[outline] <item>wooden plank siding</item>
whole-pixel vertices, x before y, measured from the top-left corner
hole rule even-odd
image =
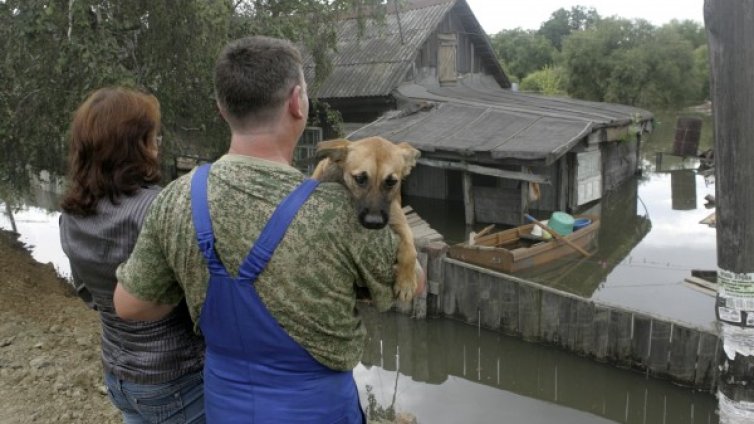
[[[476,73],[489,74],[488,70],[482,66],[475,45],[463,24],[456,13],[448,13],[417,52],[414,63],[414,72],[408,76],[408,80],[415,80],[419,81],[428,79],[439,80],[440,76],[441,39],[448,34],[453,34],[456,38],[454,45],[455,72],[459,74]]]
[[[718,375],[717,363],[721,350],[718,336],[706,330],[652,316],[616,306],[603,304],[518,278],[447,258],[438,258],[443,262],[444,276],[440,313],[476,325],[534,342],[553,344],[566,350],[602,361],[643,371],[654,377],[672,380],[677,383],[707,390],[716,386]]]
[[[640,143],[638,138],[634,137],[628,140],[616,142],[609,142],[601,144],[600,148],[602,155],[603,192],[611,191],[627,180],[637,172],[638,166],[639,145]]]

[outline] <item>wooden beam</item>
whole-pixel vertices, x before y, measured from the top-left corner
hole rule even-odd
[[[473,191],[472,181],[472,177],[470,172],[463,172],[463,193],[465,212],[465,220],[467,225],[473,225],[475,220],[474,200]]]
[[[710,66],[710,92],[713,109],[716,173],[716,185],[718,292],[716,302],[716,313],[725,353],[720,364],[720,384],[718,388],[720,424],[751,422],[754,417],[751,407],[754,402],[754,375],[750,370],[754,369],[754,352],[751,347],[754,336],[754,321],[751,313],[754,289],[754,238],[750,236],[754,223],[754,195],[751,188],[754,184],[754,169],[751,165],[751,159],[754,155],[754,120],[749,118],[754,114],[754,75],[751,71],[751,65],[754,61],[754,45],[750,42],[754,37],[754,0],[706,0],[704,5],[705,25],[708,35]]]
[[[557,161],[557,170],[559,182],[558,187],[556,187],[557,195],[556,194],[557,204],[557,210],[563,211],[567,210],[568,202],[569,175],[568,164],[568,155],[564,155]]]
[[[476,174],[491,176],[500,178],[540,183],[541,184],[551,184],[549,178],[545,176],[534,174],[528,174],[521,172],[504,170],[461,162],[455,162],[421,158],[416,162],[426,166],[444,169],[455,170]]]

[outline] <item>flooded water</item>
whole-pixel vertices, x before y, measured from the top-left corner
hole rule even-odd
[[[419,423],[507,423],[540,424],[563,423],[594,424],[598,423],[675,424],[718,423],[716,399],[711,394],[697,392],[573,355],[556,349],[524,342],[493,332],[446,319],[417,321],[396,313],[380,314],[368,309],[363,311],[369,337],[362,364],[354,371],[363,400],[373,396],[378,409],[415,414]]]
[[[715,229],[698,223],[715,211],[705,206],[705,196],[715,194],[714,180],[697,172],[699,161],[664,155],[659,162],[657,152],[671,152],[677,114],[662,114],[657,117],[659,125],[641,147],[642,173],[608,194],[583,212],[599,215],[601,219],[596,254],[588,259],[573,256],[554,263],[549,267],[516,275],[588,298],[631,308],[654,316],[670,318],[704,328],[712,328],[715,322],[714,298],[683,283],[693,269],[715,270],[717,266]],[[451,243],[465,240],[470,229],[464,225],[464,212],[462,203],[445,204],[434,200],[411,199],[407,202]],[[712,131],[710,118],[705,116],[699,150],[705,150],[711,146]],[[479,224],[474,229],[478,231],[485,224]]]
[[[70,266],[60,244],[58,222],[60,214],[58,207],[60,197],[59,190],[51,190],[48,184],[44,189],[38,185],[32,185],[30,192],[17,202],[18,206],[12,209],[12,217],[7,212],[9,207],[0,199],[0,229],[11,231],[15,225],[20,241],[29,248],[33,258],[40,263],[52,263],[59,275],[66,278],[70,278]]]
[[[386,417],[399,411],[416,415],[419,423],[571,423],[585,424],[608,423],[717,423],[716,400],[711,394],[697,392],[547,347],[529,343],[447,319],[417,321],[398,314],[377,314],[367,307],[363,312],[369,335],[365,355],[355,374],[363,404],[368,406],[372,417]],[[671,151],[675,116],[658,117],[662,124],[642,147],[642,174],[603,199],[590,210],[602,218],[597,255],[586,260],[569,260],[525,277],[580,295],[708,327],[714,323],[713,298],[682,284],[691,269],[716,269],[715,230],[697,223],[715,210],[705,208],[705,195],[714,193],[714,185],[696,172],[696,162],[667,158],[657,167],[656,152]],[[57,195],[39,188],[23,200],[13,216],[22,241],[31,246],[32,254],[40,263],[52,262],[61,274],[68,275],[68,264],[59,246]],[[463,205],[412,199],[409,204],[450,242],[464,240],[468,230],[463,224]],[[704,122],[703,149],[710,145],[709,118]],[[12,227],[6,214],[0,214],[0,228],[8,230]]]

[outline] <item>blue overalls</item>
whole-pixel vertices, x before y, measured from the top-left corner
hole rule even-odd
[[[208,423],[360,423],[365,422],[352,372],[334,371],[317,362],[306,350],[293,340],[270,314],[256,292],[253,284],[266,265],[298,210],[318,184],[316,180],[306,180],[285,198],[275,211],[240,267],[238,278],[231,277],[214,250],[214,238],[207,200],[207,182],[210,166],[204,165],[196,170],[191,182],[191,200],[193,220],[200,248],[205,256],[210,275],[206,297],[200,316],[200,326],[206,341],[204,376],[206,418]]]

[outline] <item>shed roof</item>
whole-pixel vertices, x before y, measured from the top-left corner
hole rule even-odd
[[[361,34],[358,19],[351,18],[341,21],[337,33],[336,51],[330,54],[332,72],[319,86],[315,96],[321,99],[387,96],[402,83],[412,66],[421,47],[451,10],[455,7],[469,32],[478,36],[473,38],[480,51],[480,57],[487,60],[490,69],[501,84],[507,85],[508,81],[495,57],[489,40],[464,0],[407,0],[397,10],[395,4],[391,2],[383,24],[371,19],[366,19]],[[314,62],[312,56],[306,53],[305,64],[306,77],[308,81],[314,81]]]
[[[462,156],[488,155],[493,159],[516,159],[526,161],[541,161],[549,165],[598,128],[627,126],[636,121],[642,122],[652,119],[652,114],[645,110],[623,105],[584,101],[567,98],[538,96],[502,89],[488,77],[473,74],[454,87],[428,87],[415,84],[405,84],[398,88],[398,94],[425,106],[414,112],[391,112],[350,135],[351,139],[379,135],[394,141],[406,141],[424,152],[444,151]]]

